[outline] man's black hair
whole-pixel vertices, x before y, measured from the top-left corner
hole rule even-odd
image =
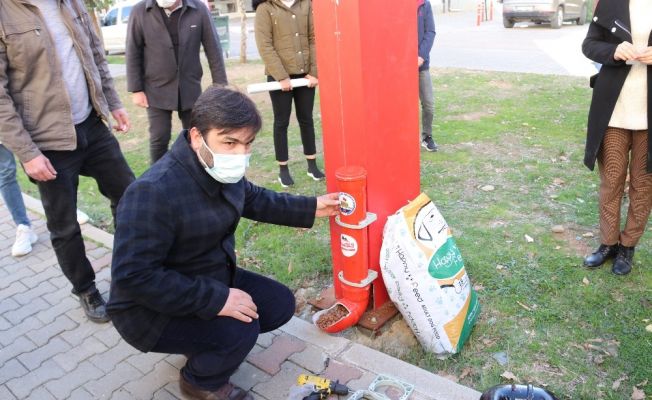
[[[215,129],[221,130],[223,134],[235,130],[246,128],[252,129],[253,133],[257,133],[261,128],[262,122],[261,117],[254,103],[247,95],[236,90],[226,88],[219,86],[211,86],[202,93],[195,103],[191,115],[191,126],[197,128],[204,137],[210,130]]]

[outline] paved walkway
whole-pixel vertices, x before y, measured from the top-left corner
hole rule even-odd
[[[32,253],[19,259],[9,256],[15,229],[7,209],[0,200],[0,400],[25,399],[47,400],[52,399],[147,399],[170,400],[183,398],[177,384],[178,370],[185,362],[184,356],[139,352],[124,342],[110,324],[97,324],[87,321],[75,297],[70,294],[70,285],[62,274],[52,250],[39,201],[25,195],[27,207],[39,238]],[[317,374],[346,383],[355,390],[365,389],[379,374],[390,375],[415,385],[415,392],[409,399],[478,400],[480,393],[369,348],[340,337],[329,336],[303,320],[295,317],[281,329],[261,336],[254,349],[232,379],[235,384],[252,391],[256,399],[286,400],[291,387],[300,373]],[[83,228],[89,258],[97,274],[97,286],[105,296],[109,288],[112,236],[86,223]]]

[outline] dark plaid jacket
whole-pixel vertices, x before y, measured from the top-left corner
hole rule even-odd
[[[141,351],[149,351],[157,342],[168,321],[174,316],[194,316],[205,319],[215,318],[225,303],[235,274],[237,275],[234,233],[241,217],[263,222],[299,227],[311,227],[314,221],[316,206],[316,198],[277,193],[257,186],[244,179],[234,184],[220,184],[204,171],[188,141],[187,132],[182,132],[170,151],[127,189],[117,209],[110,298],[107,309],[117,330],[126,341]]]

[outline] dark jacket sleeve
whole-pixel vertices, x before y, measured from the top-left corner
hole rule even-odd
[[[423,58],[427,60],[433,46],[435,37],[436,35],[434,18],[431,6],[429,1],[424,2],[424,11],[423,15],[424,23],[424,27],[425,33],[420,43],[419,42],[418,55]]]
[[[127,90],[132,93],[144,91],[144,37],[142,27],[142,9],[139,4],[132,12],[128,21],[125,57],[126,55],[127,86]]]
[[[316,198],[310,197],[293,195],[286,193],[278,193],[255,185],[245,180],[245,202],[243,212],[243,217],[261,222],[287,226],[309,228],[314,224],[316,205]]]
[[[213,84],[227,85],[227,78],[220,40],[212,20],[210,13],[206,7],[197,7],[198,11],[202,14],[202,45],[208,61]]]
[[[609,42],[607,35],[610,35],[606,29],[594,22],[589,25],[587,35],[582,44],[582,53],[588,58],[603,65],[622,65],[626,63],[621,60],[614,60],[614,54],[619,43]]]
[[[175,212],[168,202],[165,190],[160,184],[146,181],[138,181],[130,186],[121,200],[118,210],[112,265],[112,284],[133,301],[158,312],[174,316],[195,315],[204,319],[214,318],[222,308],[229,294],[229,288],[221,282],[204,276],[190,277],[168,268],[164,264],[165,258],[175,241]]]

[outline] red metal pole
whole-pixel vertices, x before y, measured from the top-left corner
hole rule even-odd
[[[313,4],[324,149],[324,155],[328,192],[337,191],[335,173],[338,168],[351,165],[363,166],[367,173],[367,209],[378,216],[377,222],[369,226],[368,233],[369,268],[378,271],[383,228],[387,217],[420,193],[419,163],[420,159],[418,114],[417,11],[415,2],[388,0],[373,0],[373,7],[363,1],[345,0],[313,0]],[[337,277],[343,266],[339,228],[332,219],[331,224],[331,249],[333,264],[335,294],[338,299],[342,297],[342,286]],[[373,281],[374,307],[379,307],[389,299],[381,278]]]

